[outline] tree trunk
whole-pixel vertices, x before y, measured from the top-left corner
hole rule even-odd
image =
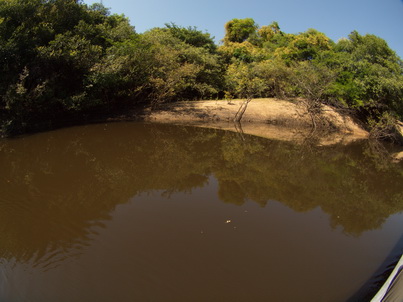
[[[246,110],[248,105],[251,100],[251,98],[249,97],[242,103],[236,114],[234,118],[234,122],[240,122]]]

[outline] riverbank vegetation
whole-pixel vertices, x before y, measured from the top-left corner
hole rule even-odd
[[[0,121],[2,134],[15,134],[51,128],[73,120],[80,121],[141,104],[156,107],[161,103],[181,100],[242,98],[249,99],[257,97],[302,98],[314,118],[323,102],[351,112],[368,126],[379,137],[383,137],[383,129],[390,129],[395,121],[403,118],[403,62],[382,38],[369,34],[362,35],[354,30],[348,37],[335,42],[329,39],[325,34],[312,29],[296,34],[284,33],[276,22],[261,27],[252,19],[233,19],[225,24],[226,34],[219,46],[209,34],[194,27],[182,27],[172,23],[162,28],[153,28],[142,34],[137,33],[127,18],[122,15],[112,14],[100,4],[87,5],[80,1],[70,0],[7,0],[0,2]]]

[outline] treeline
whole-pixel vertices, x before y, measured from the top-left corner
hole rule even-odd
[[[100,4],[88,5],[76,0],[6,0],[0,2],[0,123],[2,133],[13,134],[54,127],[57,122],[94,116],[142,103],[157,106],[161,103],[181,100],[265,97],[276,97],[281,98],[302,97],[312,109],[322,102],[353,110],[361,119],[369,124],[388,123],[395,118],[403,118],[403,62],[382,38],[371,35],[363,36],[354,31],[346,38],[335,43],[323,34],[313,29],[297,34],[283,33],[276,22],[260,27],[251,19],[234,19],[225,24],[226,32],[222,45],[217,46],[210,34],[200,31],[194,27],[182,27],[171,23],[162,28],[154,28],[142,34],[137,34],[125,16],[112,14]]]

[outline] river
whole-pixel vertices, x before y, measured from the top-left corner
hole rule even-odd
[[[139,123],[113,123],[73,127],[11,139],[0,140],[0,301],[10,302],[31,301],[346,301],[364,301],[373,294],[403,250],[403,163],[393,162],[369,141],[361,141],[343,145],[319,146],[313,141],[295,143],[277,141],[219,130],[180,126]]]

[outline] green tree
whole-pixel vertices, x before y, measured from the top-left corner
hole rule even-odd
[[[209,33],[204,33],[195,27],[183,27],[179,26],[174,23],[166,23],[165,26],[173,36],[186,43],[196,47],[201,47],[206,49],[213,53],[215,52],[217,47],[213,39]]]
[[[232,42],[236,42],[240,43],[245,41],[252,35],[256,34],[256,29],[257,31],[258,26],[252,18],[246,18],[244,19],[233,19],[225,24],[225,29],[226,31],[224,39],[224,43]]]
[[[330,87],[335,79],[336,75],[333,71],[325,66],[316,64],[308,61],[302,61],[304,62],[299,62],[293,67],[294,73],[293,77],[291,78],[295,86],[297,95],[303,96],[303,102],[311,118],[313,128],[317,129],[317,121],[321,119],[322,104],[326,100],[326,96]]]
[[[394,51],[390,49],[386,42],[382,39],[373,35],[367,35],[363,36],[355,31],[350,34],[348,39],[341,39],[334,48],[342,60],[339,64],[341,70],[335,88],[335,95],[341,99],[351,107],[355,107],[367,112],[366,115],[376,115],[380,116],[383,112],[388,111],[402,118],[403,114],[403,64],[401,60]]]
[[[259,97],[266,88],[266,84],[264,79],[260,75],[254,64],[250,64],[242,62],[232,64],[228,67],[226,77],[229,89],[232,94],[241,98],[246,98],[250,99],[254,97]]]
[[[264,42],[270,41],[274,36],[281,33],[279,24],[275,21],[270,24],[271,25],[265,26],[263,26],[258,29],[258,34]]]
[[[196,47],[186,43],[173,36],[170,32],[160,28],[155,28],[145,33],[142,38],[144,43],[150,44],[150,52],[152,56],[152,60],[150,68],[149,81],[145,88],[150,90],[149,96],[154,104],[176,100],[210,97],[217,94],[219,90],[222,69],[217,55],[210,53],[210,51],[203,47]]]
[[[262,61],[255,64],[255,69],[260,78],[262,78],[265,83],[265,88],[262,96],[267,97],[275,97],[283,99],[294,95],[292,84],[293,71],[292,68],[288,67],[284,61],[277,58]]]
[[[296,87],[298,93],[313,104],[310,106],[315,107],[320,106],[320,104],[326,100],[326,94],[329,88],[333,82],[336,76],[334,72],[330,69],[325,66],[306,61],[296,63],[293,67],[294,75],[292,79]]]
[[[296,61],[311,60],[318,56],[320,52],[329,50],[332,48],[333,42],[325,35],[313,29],[309,29],[308,31],[295,35],[288,36],[290,41],[285,45],[276,49],[275,51],[276,55],[281,57],[285,60],[289,62]]]
[[[109,108],[131,105],[135,102],[141,102],[147,97],[147,93],[144,88],[148,83],[149,76],[153,62],[153,58],[150,52],[150,45],[143,42],[140,36],[135,38],[118,43],[107,49],[105,54],[100,61],[93,65],[91,69],[91,73],[86,77],[86,85],[85,90],[88,97],[94,100],[99,100]]]
[[[257,47],[248,41],[245,41],[241,43],[235,42],[229,42],[223,45],[218,48],[218,53],[223,57],[224,61],[228,64],[238,61],[249,63],[263,60],[267,58],[270,54],[264,48]]]
[[[135,33],[133,28],[124,16],[112,15],[101,5],[86,6],[79,1],[67,0],[26,0],[22,1],[0,1],[0,56],[2,61],[0,65],[0,113],[2,128],[9,132],[22,132],[37,127],[48,127],[57,120],[63,119],[84,111],[105,106],[110,99],[92,93],[90,78],[96,65],[102,61],[109,48],[126,40],[134,39]]]

